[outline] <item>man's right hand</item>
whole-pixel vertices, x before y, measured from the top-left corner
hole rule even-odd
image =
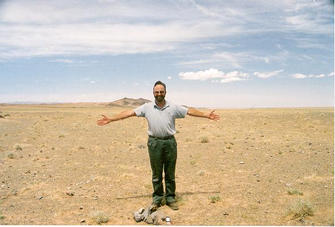
[[[103,116],[102,114],[103,118],[97,121],[97,125],[102,126],[103,126],[111,122],[111,119],[110,119],[104,115]]]

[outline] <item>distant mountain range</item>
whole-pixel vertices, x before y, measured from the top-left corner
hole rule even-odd
[[[146,99],[140,98],[139,99],[127,98],[126,97],[112,102],[106,105],[108,106],[125,107],[136,107],[142,105],[146,103],[151,102],[151,101]]]

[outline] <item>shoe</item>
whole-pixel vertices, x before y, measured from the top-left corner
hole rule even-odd
[[[168,206],[173,210],[178,210],[179,208],[176,202],[171,202],[173,203],[167,203],[167,207]]]

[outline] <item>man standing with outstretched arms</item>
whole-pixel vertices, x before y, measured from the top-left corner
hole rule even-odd
[[[162,81],[157,81],[154,85],[153,90],[153,94],[155,98],[155,102],[147,103],[133,110],[128,110],[109,118],[103,115],[103,118],[97,121],[98,126],[102,126],[114,121],[121,120],[130,117],[137,116],[146,118],[148,123],[148,148],[152,172],[153,196],[153,204],[158,207],[162,205],[162,201],[164,197],[167,205],[174,210],[178,210],[175,197],[176,186],[175,179],[175,171],[177,156],[177,144],[174,135],[176,133],[175,124],[175,118],[183,118],[187,115],[206,118],[213,120],[219,120],[220,117],[212,111],[209,113],[204,113],[193,108],[189,108],[171,103],[165,100],[166,90],[166,86]],[[165,194],[164,196],[163,179],[163,172],[164,170],[165,188]]]

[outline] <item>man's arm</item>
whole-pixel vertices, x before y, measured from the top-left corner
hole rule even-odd
[[[188,112],[187,113],[188,115],[198,117],[207,118],[211,120],[215,120],[215,121],[220,119],[220,116],[214,113],[215,110],[214,110],[209,113],[204,113],[194,108],[188,108]]]
[[[116,121],[124,119],[135,116],[137,115],[135,114],[134,110],[127,110],[125,111],[124,111],[110,118],[106,117],[107,116],[103,115],[102,114],[103,118],[97,121],[97,123],[99,126],[103,126],[110,123],[110,122],[115,121]]]

